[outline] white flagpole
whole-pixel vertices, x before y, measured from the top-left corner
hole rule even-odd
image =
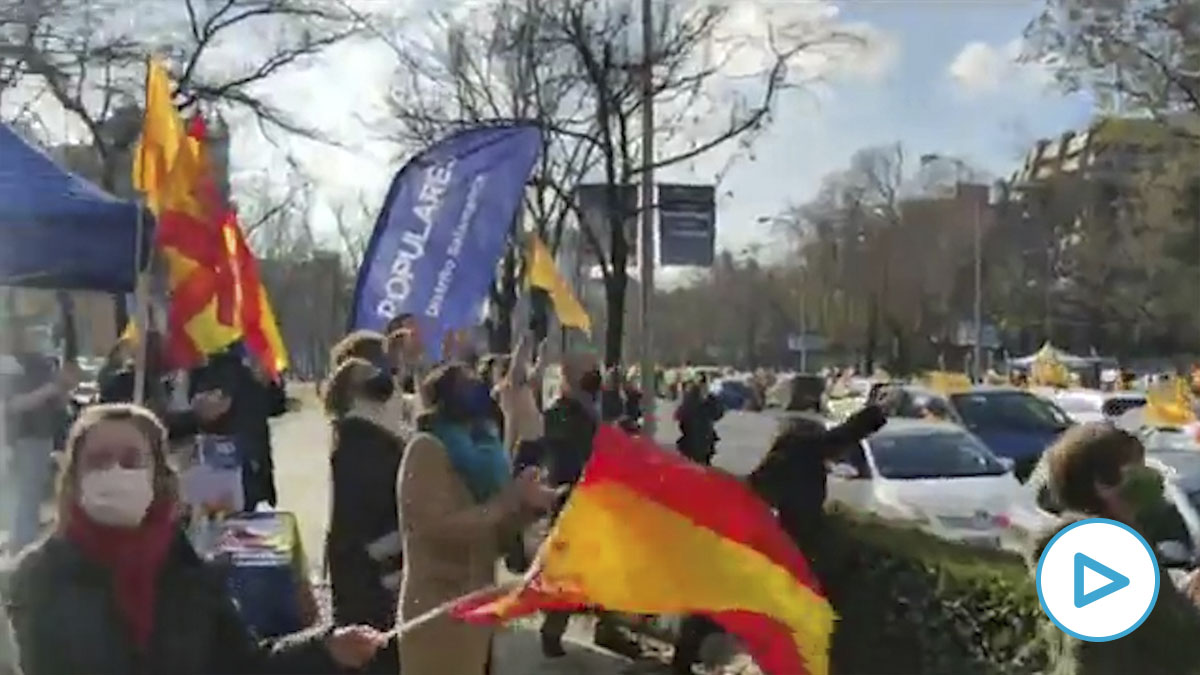
[[[138,405],[144,405],[146,394],[146,378],[149,302],[149,278],[148,271],[143,269],[142,262],[146,226],[144,212],[146,207],[140,196],[137,200],[137,216],[135,254],[135,333],[137,338],[135,356],[135,376],[133,396],[133,402]]]

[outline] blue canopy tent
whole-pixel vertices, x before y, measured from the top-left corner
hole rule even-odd
[[[0,123],[0,285],[57,289],[81,289],[114,292],[131,292],[135,290],[139,204],[117,199],[86,180],[61,168],[44,152],[28,143],[6,125]],[[147,256],[147,247],[143,245],[143,263]]]

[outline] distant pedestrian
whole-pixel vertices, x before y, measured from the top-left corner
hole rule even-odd
[[[687,384],[680,403],[674,414],[681,433],[676,445],[681,454],[699,463],[707,465],[711,463],[716,451],[716,444],[720,440],[714,426],[724,415],[723,405],[707,389],[705,378],[699,375],[696,380]]]
[[[6,441],[10,449],[10,466],[16,497],[7,548],[10,553],[16,553],[37,539],[41,531],[41,507],[50,494],[53,472],[54,441],[66,424],[68,397],[78,384],[79,372],[74,363],[66,364],[56,372],[56,365],[52,359],[28,348],[25,322],[9,318],[0,329],[0,353],[11,358],[11,372],[6,373],[0,387],[3,397],[0,401],[0,410],[5,416]]]

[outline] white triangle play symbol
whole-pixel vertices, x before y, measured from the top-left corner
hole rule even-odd
[[[1083,589],[1086,594],[1110,584],[1111,580],[1089,567],[1085,567],[1083,573]]]

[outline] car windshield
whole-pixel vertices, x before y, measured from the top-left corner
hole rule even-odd
[[[1001,475],[1008,470],[982,444],[969,434],[950,430],[914,433],[884,434],[870,440],[870,448],[879,474],[884,478],[901,479],[944,478]]]
[[[1059,407],[1039,397],[1022,392],[977,392],[951,396],[957,412],[969,428],[979,428],[1042,431],[1060,431],[1071,425],[1071,420]]]

